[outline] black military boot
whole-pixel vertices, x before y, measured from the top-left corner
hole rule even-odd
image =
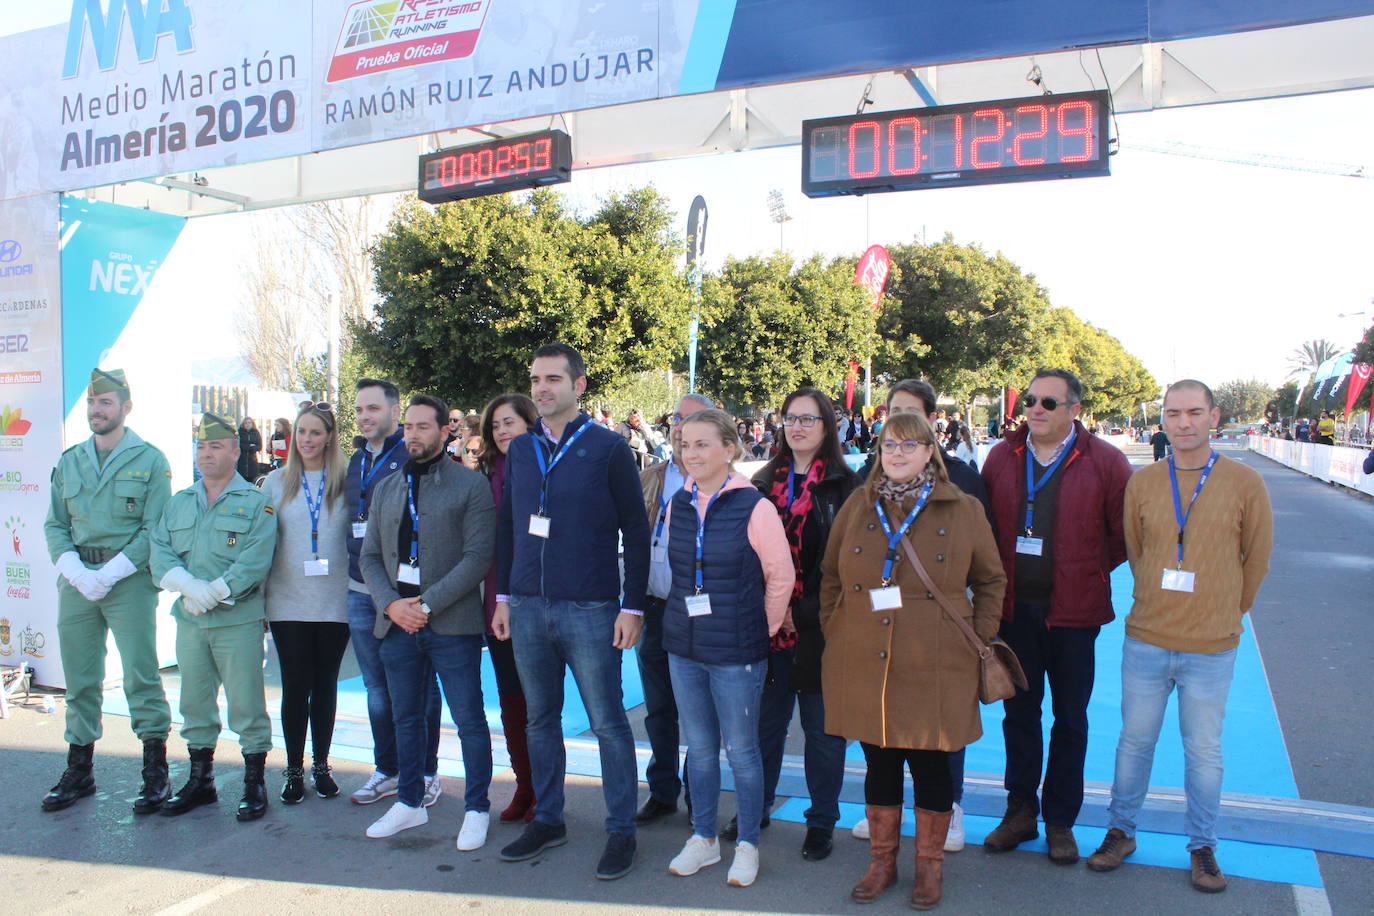
[[[69,745],[67,766],[57,783],[42,800],[42,810],[50,812],[65,809],[81,798],[91,795],[97,790],[93,775],[93,743],[85,745]]]
[[[244,794],[237,811],[237,820],[246,822],[261,818],[266,812],[268,804],[265,782],[265,765],[266,753],[244,753]]]
[[[133,802],[133,810],[135,814],[150,814],[158,811],[167,800],[170,794],[169,773],[166,755],[166,743],[164,738],[144,739],[143,746],[143,764],[142,773],[143,783],[139,794]]]
[[[202,805],[217,802],[217,793],[213,775],[213,748],[192,748],[189,752],[191,764],[188,780],[180,790],[161,805],[161,813],[165,816],[178,816]]]

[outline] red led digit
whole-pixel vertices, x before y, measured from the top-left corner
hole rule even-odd
[[[438,162],[439,170],[439,182],[444,187],[450,187],[457,183],[458,178],[457,173],[457,164],[456,157],[450,155],[444,157]]]
[[[535,170],[549,169],[551,162],[551,147],[552,143],[551,139],[546,138],[536,141],[534,145],[533,166]]]
[[[1013,142],[1012,155],[1016,164],[1020,166],[1041,165],[1047,161],[1042,157],[1031,157],[1023,154],[1022,143],[1026,140],[1042,140],[1046,137],[1048,129],[1048,107],[1041,103],[1016,107],[1016,124],[1018,132]],[[1034,131],[1023,131],[1021,127],[1025,114],[1038,119],[1038,129]]]
[[[920,120],[915,117],[893,119],[888,125],[887,136],[887,172],[892,175],[909,175],[918,173],[921,164],[920,131]],[[909,128],[911,135],[911,167],[897,165],[899,139],[898,134],[899,128]]]
[[[497,177],[506,177],[510,171],[510,164],[512,149],[507,146],[502,146],[497,148],[495,156],[495,173]]]
[[[849,153],[848,165],[849,175],[855,178],[865,178],[877,176],[881,170],[882,159],[880,149],[881,130],[878,122],[870,120],[856,123],[850,126],[848,139]],[[871,139],[869,143],[869,154],[872,165],[871,170],[859,171],[856,166],[856,150],[858,134],[862,130],[871,130]]]
[[[1060,135],[1060,162],[1071,163],[1089,161],[1095,157],[1095,149],[1093,131],[1093,106],[1088,100],[1066,102],[1059,106],[1057,114],[1057,128]],[[1084,149],[1081,154],[1071,154],[1064,152],[1064,141],[1065,137],[1081,137]],[[1083,122],[1081,127],[1069,127],[1066,123],[1067,112],[1081,112]]]
[[[954,115],[954,145],[955,155],[954,168],[958,169],[963,167],[962,153],[963,127],[963,115]]]
[[[457,170],[458,182],[464,184],[471,184],[474,180],[474,168],[475,158],[471,152],[466,152],[461,154],[458,158]]]
[[[1003,113],[1000,109],[981,109],[973,113],[974,125],[974,137],[970,144],[971,156],[971,163],[974,168],[984,169],[989,168],[997,168],[1002,166],[1000,144],[1005,134],[1006,123]],[[979,158],[979,147],[984,144],[993,144],[998,154],[998,158],[992,161],[984,161]],[[979,119],[994,118],[995,133],[984,135],[978,135]]]
[[[482,181],[488,181],[493,177],[494,167],[494,155],[492,150],[489,148],[480,151],[477,156],[477,180]]]

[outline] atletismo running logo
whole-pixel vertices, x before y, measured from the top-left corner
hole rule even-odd
[[[363,0],[348,6],[326,81],[331,82],[437,61],[460,59],[473,53],[491,0]]]

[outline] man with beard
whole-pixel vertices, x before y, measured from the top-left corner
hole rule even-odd
[[[143,785],[132,807],[136,814],[156,812],[169,794],[165,744],[170,727],[170,713],[158,672],[154,617],[158,593],[148,571],[150,527],[158,520],[170,496],[170,468],[163,454],[124,425],[133,405],[123,370],[94,370],[91,374],[87,395],[87,416],[93,436],[63,453],[52,475],[50,510],[44,527],[47,546],[58,571],[58,629],[62,664],[67,682],[66,738],[69,748],[67,769],[41,803],[44,811],[58,811],[95,792],[92,760],[94,743],[101,735],[101,692],[105,671],[107,632],[113,632],[123,666],[123,683],[133,730],[143,742]]]

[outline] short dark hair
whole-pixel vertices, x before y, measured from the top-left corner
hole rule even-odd
[[[893,394],[902,391],[920,399],[925,406],[925,413],[929,414],[936,409],[937,395],[931,384],[923,379],[903,379],[894,384],[889,391],[886,400],[885,405],[890,411]]]
[[[1063,369],[1038,367],[1030,383],[1042,378],[1057,378],[1062,380],[1066,383],[1069,394],[1069,404],[1081,403],[1083,395],[1081,382],[1075,374]]]
[[[447,404],[443,399],[436,396],[424,394],[416,394],[411,397],[408,407],[421,406],[430,406],[436,413],[436,421],[438,426],[447,426],[449,409]]]
[[[555,342],[541,346],[534,351],[533,358],[550,357],[562,357],[566,359],[571,380],[586,376],[586,367],[584,359],[578,351],[569,345]]]
[[[372,378],[360,378],[355,385],[355,391],[359,391],[369,387],[378,387],[382,389],[387,404],[394,405],[399,403],[399,393],[397,387],[389,381]]]
[[[1169,393],[1177,389],[1189,389],[1202,391],[1206,399],[1209,410],[1216,407],[1215,399],[1212,390],[1204,383],[1195,379],[1181,379],[1169,385],[1165,391],[1163,400],[1167,400]]]

